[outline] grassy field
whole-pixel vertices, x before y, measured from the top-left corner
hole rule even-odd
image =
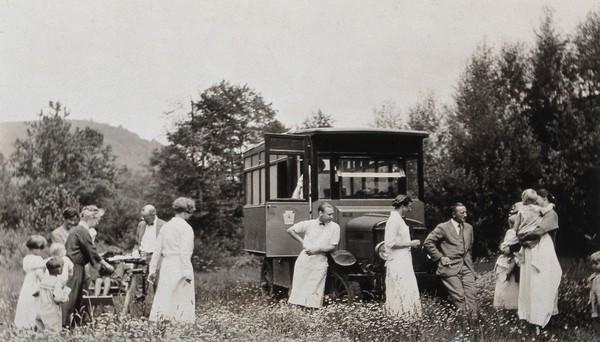
[[[408,322],[386,317],[379,302],[361,302],[350,305],[342,303],[329,304],[318,310],[308,310],[289,305],[283,300],[271,300],[261,293],[258,283],[259,266],[257,262],[239,262],[242,266],[196,274],[197,318],[195,325],[182,326],[152,323],[140,318],[119,319],[111,315],[102,315],[95,324],[81,327],[58,336],[49,336],[39,333],[17,331],[11,326],[17,299],[23,276],[22,271],[13,269],[3,270],[0,282],[0,340],[101,341],[168,341],[172,340],[185,341],[597,341],[600,337],[600,319],[592,320],[587,303],[588,293],[586,281],[590,269],[571,260],[561,260],[565,274],[560,288],[559,315],[554,316],[546,328],[538,332],[535,328],[518,319],[515,312],[494,310],[491,306],[495,279],[489,263],[478,263],[479,275],[478,282],[481,313],[477,320],[467,320],[454,314],[443,300],[425,295],[422,299],[424,315],[418,322]]]

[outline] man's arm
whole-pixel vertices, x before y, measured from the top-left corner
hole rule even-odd
[[[304,240],[303,239],[295,230],[295,224],[287,229],[287,233],[294,239],[302,244],[303,244]]]
[[[444,256],[437,247],[437,244],[444,239],[444,234],[441,226],[439,224],[427,237],[424,241],[423,245],[427,253],[432,259],[432,260],[437,261]]]
[[[319,248],[314,248],[310,249],[310,248],[306,251],[308,255],[321,253],[324,254],[334,251],[338,244],[339,244],[340,234],[340,230],[339,226],[336,226],[330,240],[330,244],[325,247]]]

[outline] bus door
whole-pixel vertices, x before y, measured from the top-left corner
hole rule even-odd
[[[307,136],[301,135],[273,134],[265,134],[265,157],[269,164],[266,168],[266,184],[267,188],[266,197],[266,251],[267,257],[296,257],[301,250],[301,245],[287,234],[287,229],[295,223],[310,218],[310,204],[309,191],[310,187],[309,162],[309,141]]]

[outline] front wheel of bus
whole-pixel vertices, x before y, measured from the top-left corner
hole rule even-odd
[[[334,271],[329,273],[326,283],[325,294],[330,300],[334,302],[339,301],[344,301],[351,303],[354,301],[362,299],[362,293],[360,283],[356,282],[357,281],[348,280],[346,276],[337,272],[338,271]]]

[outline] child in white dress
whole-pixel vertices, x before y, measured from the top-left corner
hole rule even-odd
[[[23,262],[23,269],[26,273],[20,293],[16,309],[14,322],[17,329],[34,329],[36,324],[36,318],[38,303],[37,295],[39,295],[39,290],[38,283],[45,274],[46,270],[46,262],[41,256],[46,245],[47,241],[42,235],[32,235],[27,240],[25,244],[29,250],[29,254],[24,257]]]
[[[517,212],[523,206],[522,201],[514,204],[509,215],[509,228],[506,233],[503,241],[500,246],[501,255],[497,259],[495,267],[495,271],[497,278],[494,295],[493,306],[497,308],[510,309],[517,309],[519,286],[518,282],[519,270],[517,266],[518,261],[515,256],[520,247],[514,226]]]
[[[45,330],[49,332],[60,332],[62,327],[62,310],[59,303],[63,303],[68,301],[68,296],[71,290],[69,287],[65,287],[64,283],[60,277],[63,270],[63,262],[62,258],[54,256],[47,261],[46,266],[49,274],[43,277],[39,284],[39,300],[37,308],[38,310],[36,317],[36,326],[39,331]]]
[[[53,243],[49,249],[49,253],[51,257],[57,257],[63,260],[62,272],[58,277],[65,285],[69,278],[73,275],[74,269],[74,265],[72,261],[66,256],[66,249],[64,245],[60,243]]]

